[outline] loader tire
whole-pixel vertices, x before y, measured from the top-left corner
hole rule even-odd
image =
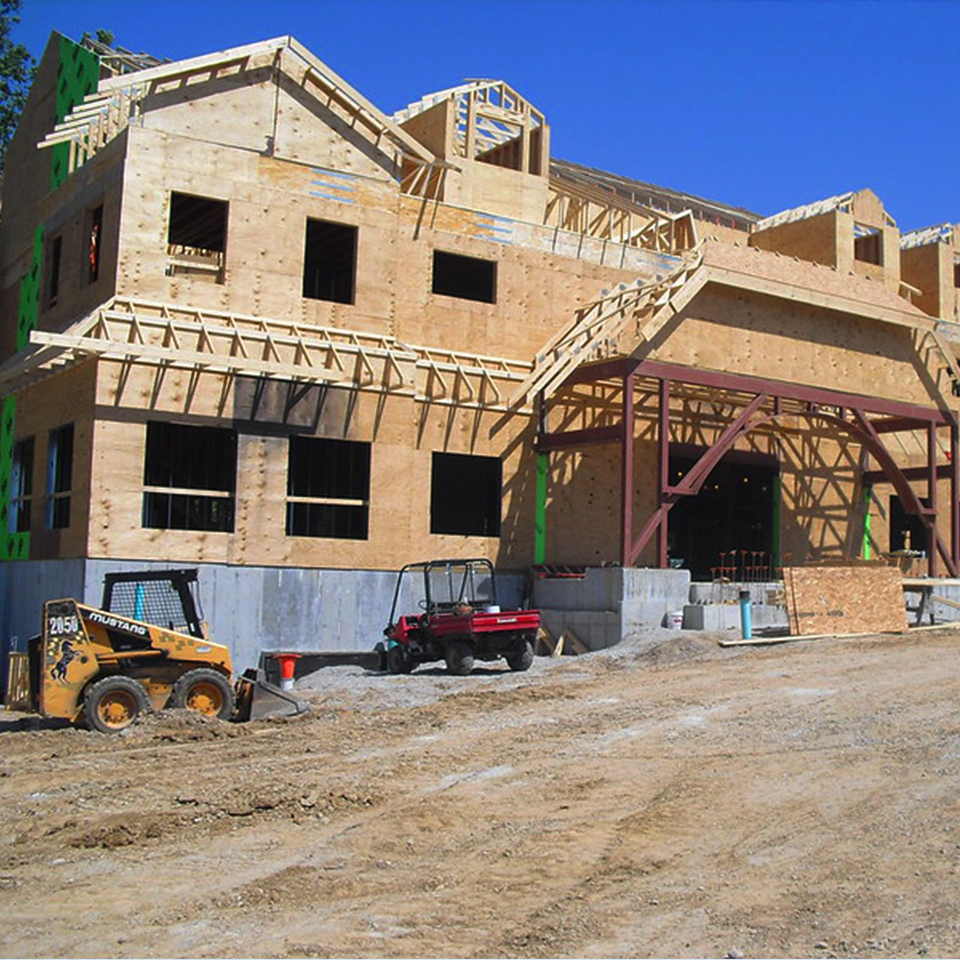
[[[149,697],[140,682],[124,676],[109,676],[93,683],[87,689],[84,696],[84,714],[86,722],[90,728],[103,733],[117,733],[131,726],[141,714],[149,711]]]
[[[472,672],[474,664],[473,646],[467,640],[453,640],[446,647],[446,663],[448,671],[451,675],[466,676]]]
[[[528,670],[532,665],[534,661],[534,653],[532,644],[528,641],[525,641],[513,651],[505,656],[508,664],[512,671],[521,672]]]
[[[235,693],[227,678],[215,670],[207,668],[196,668],[182,675],[175,683],[170,700],[170,707],[193,710],[205,716],[228,720],[232,717],[235,711]]]

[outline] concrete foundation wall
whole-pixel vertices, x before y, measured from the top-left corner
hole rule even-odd
[[[590,649],[601,649],[619,643],[626,635],[644,625],[659,624],[667,613],[683,609],[688,600],[690,588],[690,572],[685,570],[610,567],[606,568],[588,568],[583,579],[547,579],[534,581],[533,605],[541,611],[545,628],[556,638],[569,629]]]
[[[372,651],[387,624],[396,583],[396,572],[329,570],[198,564],[199,586],[201,613],[209,623],[212,639],[229,646],[237,673],[257,663],[261,651],[280,649],[311,651]],[[3,677],[6,677],[6,654],[12,649],[23,649],[27,638],[39,632],[42,603],[46,600],[70,596],[92,605],[101,604],[103,576],[112,572],[173,569],[189,565],[102,560],[63,560],[0,564],[0,636],[3,642]],[[498,601],[504,609],[519,606],[525,581],[521,575],[497,574]],[[406,613],[411,601],[401,601]]]

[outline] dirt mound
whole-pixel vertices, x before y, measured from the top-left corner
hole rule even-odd
[[[164,742],[180,743],[229,739],[248,736],[250,732],[249,727],[213,717],[204,716],[196,711],[185,709],[166,709],[145,714],[118,735],[133,743]]]
[[[718,647],[716,640],[711,637],[700,634],[690,634],[677,636],[654,643],[635,655],[634,660],[643,665],[652,666],[673,665],[695,660],[720,658],[722,648]]]

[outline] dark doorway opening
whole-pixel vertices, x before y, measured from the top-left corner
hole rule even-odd
[[[707,477],[699,494],[681,498],[669,514],[668,554],[672,564],[690,570],[694,580],[711,580],[718,567],[731,565],[731,555],[735,550],[734,567],[753,567],[756,579],[766,579],[759,570],[773,565],[775,498],[778,494],[779,463],[775,457],[747,451],[729,451]],[[677,484],[706,450],[684,445],[671,445],[669,468],[671,486]]]
[[[907,551],[924,552],[927,546],[927,537],[926,526],[919,515],[908,513],[904,507],[900,497],[896,495],[890,495],[889,530],[890,552]],[[920,498],[922,506],[929,506],[929,498]]]

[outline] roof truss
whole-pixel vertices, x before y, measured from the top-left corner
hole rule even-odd
[[[0,366],[0,394],[10,394],[65,368],[92,358],[158,368],[231,376],[244,376],[345,387],[351,389],[408,396],[425,403],[507,411],[507,396],[531,369],[529,363],[442,348],[409,346],[389,336],[120,297],[114,298],[63,332],[31,331],[30,348]]]

